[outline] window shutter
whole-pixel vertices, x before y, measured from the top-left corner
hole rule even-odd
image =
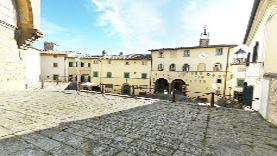
[[[82,61],[81,63],[81,67],[84,67],[84,63]]]
[[[88,76],[88,82],[91,82],[91,78],[92,77]]]
[[[88,63],[88,67],[90,67],[90,63]]]
[[[81,82],[84,82],[84,77],[85,76],[81,75]]]

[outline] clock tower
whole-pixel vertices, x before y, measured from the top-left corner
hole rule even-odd
[[[199,46],[202,47],[207,47],[209,44],[209,33],[207,33],[207,28],[208,27],[204,26],[204,31],[205,32],[201,33],[200,42]]]

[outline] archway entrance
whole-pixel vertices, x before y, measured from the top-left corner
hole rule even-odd
[[[131,86],[127,83],[126,83],[122,85],[122,94],[125,95],[131,95]]]
[[[177,92],[182,92],[182,87],[186,84],[183,80],[179,79],[174,79],[176,80],[172,81],[172,89],[176,89]]]
[[[169,87],[169,84],[167,80],[163,78],[159,78],[161,79],[157,79],[155,85],[155,90],[158,92],[162,92],[163,94],[165,89],[166,90],[168,91]]]

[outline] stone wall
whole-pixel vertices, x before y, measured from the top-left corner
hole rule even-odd
[[[32,43],[33,40],[42,36],[37,36],[36,33],[40,31],[33,28],[39,29],[39,25],[37,26],[32,22],[35,18],[37,23],[39,23],[40,19],[38,16],[40,16],[39,11],[40,9],[39,2],[32,2],[35,0],[18,0],[16,4],[13,0],[2,0],[1,3],[3,7],[0,8],[3,14],[10,15],[8,16],[0,16],[0,70],[0,91],[5,90],[21,90],[25,88],[26,80],[26,68],[27,62],[26,55],[26,51],[18,49],[24,45],[24,47],[31,46],[27,43]],[[36,7],[33,11],[32,7]],[[20,17],[16,15],[20,13]],[[29,31],[25,31],[26,28]],[[24,41],[29,40],[28,42]],[[29,5],[32,4],[32,6]]]
[[[267,116],[267,120],[272,123],[276,125],[277,125],[277,74],[274,76],[271,75],[269,91],[269,95]]]

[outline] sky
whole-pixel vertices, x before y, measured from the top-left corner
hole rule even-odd
[[[118,54],[122,52],[125,54],[138,53],[142,54],[151,53],[147,50],[153,49],[198,46],[200,35],[203,31],[203,28],[206,24],[210,37],[210,44],[236,44],[241,45],[245,34],[254,0],[41,0],[41,29],[44,34],[43,38],[38,40],[33,46],[42,49],[44,41],[53,42],[59,45],[59,50],[68,51],[74,51],[96,55],[101,54],[102,50],[106,50],[110,54]]]

